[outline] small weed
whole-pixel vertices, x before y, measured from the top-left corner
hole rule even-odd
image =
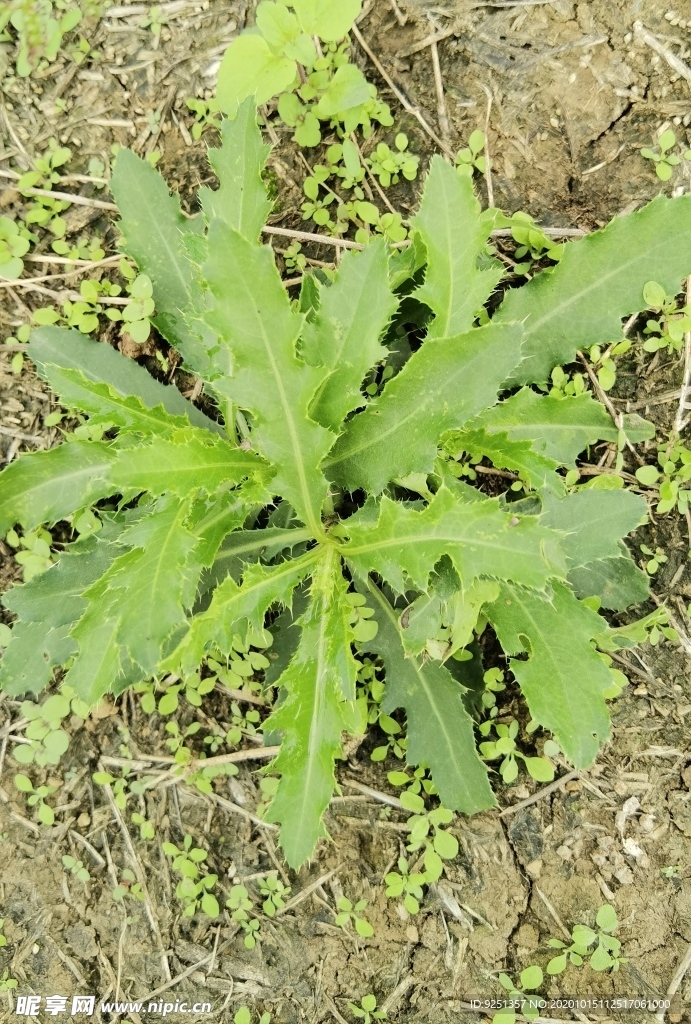
[[[654,551],[647,545],[641,543],[640,550],[644,555],[648,556],[645,566],[646,571],[650,576],[654,575],[659,571],[660,567],[668,561],[668,557],[665,553],[663,548],[658,546]]]
[[[52,538],[49,532],[42,527],[19,536],[14,529],[10,529],[6,535],[5,540],[8,545],[16,551],[15,560],[22,568],[23,579],[25,583],[49,568],[56,560],[51,551]]]
[[[377,1010],[377,998],[372,994],[368,994],[362,998],[359,1004],[349,1003],[349,1007],[354,1015],[359,1019],[363,1020],[364,1024],[371,1024],[372,1021],[384,1019],[387,1015],[383,1010]]]
[[[218,112],[218,106],[213,99],[207,100],[191,97],[186,100],[187,107],[191,110],[195,117],[191,130],[192,137],[196,140],[200,139],[204,131],[209,127],[220,129],[221,118]]]
[[[459,151],[456,157],[456,165],[459,173],[472,175],[475,170],[484,175],[487,170],[487,158],[484,152],[486,144],[485,132],[478,130],[474,130],[469,137],[467,146]]]
[[[260,923],[256,916],[250,916],[250,912],[253,912],[253,903],[245,886],[237,884],[231,888],[229,897],[224,906],[231,911],[231,918],[238,923],[244,933],[244,946],[251,950],[261,938],[260,929]]]
[[[85,884],[90,881],[90,874],[88,870],[84,865],[82,861],[70,855],[64,855],[61,859],[63,866],[67,872],[71,874],[79,881]]]
[[[665,514],[675,509],[682,515],[686,515],[691,498],[691,450],[678,441],[672,446],[667,445],[658,449],[658,467],[651,465],[641,466],[636,471],[636,477],[644,486],[657,489],[659,497],[656,507],[658,515]]]
[[[596,916],[597,931],[583,925],[576,925],[571,932],[571,944],[568,946],[559,939],[550,939],[548,944],[553,948],[563,950],[547,964],[546,970],[548,975],[556,975],[562,973],[569,962],[580,968],[586,960],[592,969],[599,972],[610,970],[617,972],[621,964],[626,963],[627,959],[619,956],[622,943],[611,934],[619,928],[616,912],[611,905],[605,904],[598,909]]]
[[[20,706],[20,714],[29,720],[24,735],[29,742],[17,745],[13,752],[14,759],[19,763],[26,765],[33,763],[42,766],[59,764],[61,758],[68,748],[70,740],[69,735],[62,726],[67,716],[74,715],[85,720],[89,713],[89,706],[83,701],[75,696],[73,691],[63,689],[62,693],[52,695],[40,704],[30,701],[24,701]]]
[[[363,899],[358,901],[354,904],[345,897],[340,897],[337,902],[337,907],[338,913],[335,919],[335,924],[340,927],[345,928],[351,921],[358,935],[365,938],[370,937],[374,935],[374,930],[371,924],[363,917],[358,915],[367,908],[367,900]]]
[[[660,872],[663,877],[668,880],[673,880],[678,879],[681,873],[681,869],[679,865],[670,865],[660,869]]]
[[[21,277],[24,269],[23,257],[27,254],[31,245],[31,241],[25,229],[15,221],[3,215],[0,219],[0,278],[7,280],[16,280]]]
[[[277,910],[285,908],[285,898],[291,893],[291,888],[287,886],[276,875],[270,875],[259,882],[259,886],[260,892],[264,898],[263,905],[263,910],[267,917],[274,917]]]
[[[378,178],[380,185],[385,188],[393,184],[397,184],[401,176],[409,181],[415,180],[417,176],[419,163],[419,157],[408,152],[408,137],[403,133],[398,133],[394,139],[394,151],[386,143],[379,143],[366,161],[373,175]]]
[[[233,1024],[252,1024],[252,1014],[250,1008],[246,1006],[241,1006],[233,1017]],[[261,1014],[258,1020],[258,1024],[270,1024],[271,1019],[271,1015],[268,1011]]]
[[[18,986],[18,982],[16,979],[9,977],[9,972],[6,968],[0,978],[0,993],[8,992]]]
[[[14,775],[14,782],[16,789],[20,792],[27,794],[27,806],[36,808],[36,817],[41,824],[49,826],[54,824],[55,817],[53,809],[44,801],[60,788],[56,785],[45,785],[35,788],[29,778],[22,773]]]
[[[155,839],[155,831],[153,823],[137,812],[132,813],[132,822],[139,828],[140,838],[143,841]]]
[[[543,983],[543,972],[539,966],[531,965],[523,970],[519,977],[519,984],[515,985],[510,977],[504,973],[500,974],[498,980],[508,994],[508,999],[520,1006],[520,1013],[526,1020],[535,1020],[540,1013],[534,993]],[[493,1019],[498,1024],[514,1024],[517,1016],[516,1010],[510,1007],[498,1010]]]
[[[159,36],[162,28],[168,21],[160,6],[155,5],[150,7],[147,13],[143,15],[140,23],[140,28],[148,28],[154,37]]]
[[[680,351],[683,345],[685,333],[691,329],[691,309],[686,305],[678,306],[676,297],[665,295],[665,290],[656,281],[648,281],[644,287],[643,296],[648,308],[659,316],[659,320],[648,319],[643,331],[648,337],[643,346],[644,350],[650,352],[666,349],[670,354]]]
[[[412,915],[416,915],[420,908],[420,901],[423,897],[423,891],[422,886],[427,883],[427,875],[418,872],[410,873],[408,860],[404,857],[400,857],[397,863],[398,872],[391,872],[386,875],[384,880],[386,885],[386,896],[393,898],[398,898],[402,896],[405,909]]]
[[[169,842],[162,845],[163,852],[171,860],[173,870],[182,876],[176,887],[175,894],[183,905],[183,917],[192,917],[198,909],[210,918],[215,918],[221,913],[216,896],[211,892],[219,877],[214,874],[201,875],[200,865],[207,859],[207,852],[200,848],[194,847],[192,837],[185,835],[182,849]]]
[[[19,77],[28,77],[33,71],[41,69],[55,59],[62,44],[63,36],[73,30],[83,18],[79,8],[58,0],[10,0],[0,6],[0,41],[15,41],[17,50],[16,59],[16,72]],[[7,30],[11,26],[13,34]]]
[[[137,882],[134,872],[129,869],[123,869],[121,880],[112,892],[113,901],[120,902],[129,897],[140,902],[144,902],[145,896],[142,890],[141,884]]]
[[[490,762],[502,758],[498,771],[506,785],[516,781],[519,770],[517,758],[522,760],[529,775],[538,782],[551,782],[554,778],[554,767],[548,756],[526,756],[517,748],[516,739],[520,725],[516,719],[512,719],[507,723],[500,723],[490,719],[479,726],[480,734],[487,737],[494,728],[498,739],[480,743],[479,748],[483,757]],[[547,740],[544,747],[546,754],[554,756],[560,752],[558,744],[551,740]]]
[[[0,948],[4,948],[7,944],[7,940],[4,934],[4,919],[0,919]]]
[[[408,774],[408,771],[391,771],[387,773],[387,779],[391,785],[398,787],[406,787],[407,791],[415,794],[419,794],[423,791],[429,795],[437,795],[437,790],[432,780],[427,767],[422,765],[415,769],[412,775]]]
[[[658,136],[656,148],[643,148],[640,152],[642,157],[654,163],[656,176],[665,183],[672,177],[674,167],[680,164],[681,158],[671,151],[677,142],[676,135],[673,130],[667,129]]]

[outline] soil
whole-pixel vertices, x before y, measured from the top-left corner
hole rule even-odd
[[[338,767],[341,790],[326,816],[330,838],[299,873],[287,872],[276,851],[276,830],[254,820],[260,796],[256,762],[241,765],[238,777],[217,781],[213,798],[186,786],[158,785],[128,803],[156,824],[156,839],[143,841],[90,779],[102,759],[127,758],[141,775],[157,772],[166,756],[164,720],[144,715],[132,694],[102,705],[87,723],[71,719],[72,743],[59,768],[30,772],[35,784],[57,784],[55,825],[39,827],[13,783],[18,702],[4,698],[0,756],[0,908],[7,944],[0,948],[0,979],[6,969],[19,986],[0,997],[0,1020],[13,1020],[16,995],[95,994],[94,1021],[115,1021],[124,1015],[100,1011],[101,1001],[211,1002],[212,1013],[166,1011],[170,1021],[229,1021],[243,1003],[271,1013],[276,1024],[354,1020],[348,1004],[373,991],[393,1021],[443,1024],[478,1020],[464,1005],[471,996],[501,995],[495,975],[551,959],[548,942],[576,924],[593,924],[596,908],[609,901],[617,910],[625,962],[617,974],[570,967],[547,985],[549,995],[660,997],[691,942],[691,672],[684,648],[666,643],[629,654],[624,667],[632,683],[613,706],[614,734],[595,766],[528,806],[510,810],[542,786],[524,777],[497,792],[504,810],[454,822],[461,850],[414,917],[384,893],[382,880],[405,848],[405,815],[355,786],[391,794],[385,773],[397,763],[372,764],[366,742]],[[664,192],[678,195],[690,186],[685,162],[663,186],[639,151],[671,124],[683,144],[691,144],[689,83],[633,31],[637,19],[682,61],[691,57],[691,1],[677,0],[673,13],[656,0],[441,2],[374,0],[359,23],[361,33],[408,100],[455,151],[475,128],[487,128],[493,173],[479,187],[506,211],[526,210],[543,225],[592,229]],[[234,33],[254,20],[250,4],[179,0],[162,6],[169,16],[158,43],[138,23],[138,6],[114,8],[88,35],[101,56],[78,68],[65,56],[29,79],[7,78],[0,101],[0,164],[21,172],[54,136],[76,152],[70,170],[85,173],[92,156],[109,165],[113,143],[161,153],[159,167],[189,205],[199,184],[211,179],[205,153],[214,131],[194,142],[186,97],[211,95],[219,58]],[[228,916],[182,918],[162,842],[181,843],[187,833],[203,848],[224,892],[233,884],[277,871],[292,888],[287,910],[262,924],[262,943],[247,951]],[[43,424],[52,402],[28,362],[18,373],[9,366],[13,352],[0,345],[0,460],[56,443],[61,431]],[[634,405],[664,432],[671,424],[682,369],[676,356],[652,359],[638,347],[620,370],[613,397],[621,410]],[[691,597],[687,523],[672,515],[642,528],[632,545],[662,546],[668,556],[652,587],[688,630],[685,607]],[[278,196],[274,222],[299,228],[303,169],[288,134],[276,124],[278,142],[270,161]],[[380,89],[425,164],[433,148],[416,118],[400,106],[361,50],[355,58]],[[88,205],[68,210],[68,236],[97,231],[111,248],[117,236],[111,215]],[[5,288],[0,320],[6,337],[44,297],[21,286]],[[334,924],[336,900],[365,900],[375,936],[364,939]],[[126,868],[145,881],[147,900],[114,902],[111,893]],[[440,118],[429,44],[417,45],[436,34],[448,125]],[[682,985],[669,1021],[689,1020],[691,974]],[[2,589],[20,575],[7,546],[0,548]],[[65,871],[63,855],[81,859],[91,875],[86,885]],[[215,694],[203,713],[222,721],[227,714],[227,698]],[[391,192],[395,204],[414,204],[417,182]],[[553,1008],[546,1017],[583,1021],[595,1017]],[[0,205],[12,213],[21,198],[7,187]],[[0,75],[11,65],[11,46],[0,43]],[[162,1014],[130,1011],[124,1018],[149,1023]],[[88,197],[104,196],[90,183],[71,187]],[[177,716],[181,729],[196,717],[188,705]],[[651,1014],[635,1010],[612,1019],[649,1020]]]

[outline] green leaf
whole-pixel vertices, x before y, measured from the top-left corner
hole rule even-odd
[[[561,497],[564,493],[564,484],[562,479],[556,472],[559,463],[535,451],[535,442],[527,440],[511,440],[505,431],[490,432],[484,428],[467,429],[452,433],[443,445],[448,452],[455,453],[464,451],[474,458],[488,457],[495,467],[509,469],[518,471],[532,487],[540,491],[545,489]]]
[[[618,441],[618,429],[603,406],[588,394],[565,398],[539,395],[528,388],[523,388],[513,396],[480,414],[468,425],[468,429],[483,428],[490,433],[506,432],[511,441],[531,441],[534,450],[546,457],[564,465],[572,465],[577,457],[591,444],[598,440]],[[637,416],[624,417],[624,429],[631,441],[636,443],[654,437],[654,426]]]
[[[271,210],[272,204],[268,198],[261,174],[269,152],[269,147],[264,144],[257,121],[256,105],[251,98],[242,103],[234,120],[224,119],[221,125],[221,147],[208,149],[209,160],[219,180],[219,187],[215,191],[208,188],[199,189],[199,197],[206,219],[210,222],[215,219],[223,221],[250,241],[256,242]]]
[[[543,513],[539,520],[544,526],[565,533],[561,545],[566,556],[568,569],[580,568],[596,560],[619,556],[621,539],[634,530],[646,520],[647,505],[643,498],[625,490],[606,491],[587,489],[579,489],[560,499],[547,495],[543,500]]]
[[[381,708],[386,714],[403,707],[407,717],[407,762],[412,765],[423,763],[428,765],[444,806],[470,814],[494,806],[496,802],[487,778],[486,768],[476,753],[472,721],[463,702],[464,690],[444,667],[432,661],[423,664],[405,656],[397,621],[398,616],[380,589],[370,580],[366,580],[357,588],[370,599],[379,627],[375,646],[370,645],[383,659],[386,671],[386,691]]]
[[[543,590],[551,577],[563,575],[563,562],[559,547],[559,535],[542,527],[533,516],[518,517],[502,511],[496,498],[466,503],[459,501],[446,487],[442,487],[428,506],[421,511],[409,508],[386,497],[382,498],[378,523],[374,526],[353,525],[349,530],[350,543],[343,548],[343,555],[362,572],[376,571],[400,593],[409,588],[409,581],[419,590],[426,591],[430,572],[445,553],[450,557],[464,587],[468,588],[480,575],[509,580]]]
[[[316,113],[319,118],[324,119],[335,118],[340,119],[345,111],[368,102],[371,98],[369,86],[363,74],[356,65],[350,63],[340,64],[316,106]]]
[[[179,351],[190,368],[206,367],[206,352],[200,340],[186,324],[183,313],[188,308],[193,281],[193,267],[185,252],[185,242],[199,235],[203,227],[202,217],[188,219],[182,214],[179,198],[171,196],[166,182],[150,164],[124,148],[118,151],[110,185],[121,215],[120,227],[125,237],[125,250],[136,262],[140,272],[147,274],[152,282],[156,313],[152,322],[170,344]]]
[[[346,252],[341,261],[334,284],[320,289],[320,306],[314,320],[306,322],[301,341],[301,352],[307,363],[326,367],[331,371],[318,390],[312,404],[311,415],[321,425],[336,432],[348,413],[365,403],[360,388],[367,371],[387,354],[379,340],[396,308],[397,301],[389,291],[388,276],[388,257],[385,243],[379,240],[369,244],[362,252]]]
[[[535,990],[541,986],[543,981],[543,972],[539,966],[533,965],[523,970],[520,975],[520,983],[522,989],[531,991]]]
[[[610,671],[590,642],[602,629],[603,619],[579,602],[565,586],[554,582],[552,601],[509,584],[503,584],[500,598],[486,609],[487,617],[494,627],[504,651],[509,655],[528,654],[527,660],[511,660],[510,666],[525,696],[532,718],[554,735],[568,758],[578,768],[592,762],[610,732],[608,713],[603,693],[611,683]]]
[[[207,645],[214,644],[227,651],[231,650],[233,633],[241,632],[241,626],[247,622],[255,628],[262,628],[265,613],[273,603],[289,604],[292,591],[311,570],[318,554],[311,552],[300,558],[271,567],[255,564],[248,567],[239,586],[230,575],[215,589],[207,609],[192,618],[188,632],[164,664],[165,670],[174,671],[181,666],[189,671],[195,669],[202,660]]]
[[[686,240],[691,229],[691,196],[671,199],[659,195],[643,208],[627,216],[614,218],[606,228],[566,245],[561,261],[554,269],[537,275],[524,287],[510,290],[495,316],[502,322],[523,322],[525,331],[522,364],[511,377],[513,384],[547,380],[553,367],[573,361],[577,349],[610,342],[621,335],[621,322],[624,317],[648,308],[643,293],[646,283],[654,278],[669,296],[679,292],[681,280],[691,271],[691,258],[687,251]]]
[[[362,0],[343,0],[336,5],[330,0],[292,0],[291,5],[295,11],[303,31],[310,35],[316,35],[326,42],[340,40],[346,35],[360,12],[362,5]]]
[[[461,427],[495,401],[498,389],[508,370],[520,357],[521,328],[517,325],[498,327],[491,324],[461,336],[425,342],[394,378],[387,383],[381,395],[370,403],[366,410],[351,419],[324,464],[335,481],[352,491],[361,486],[373,493],[379,493],[391,479],[431,470],[439,440],[445,431]]]
[[[464,334],[470,330],[477,315],[503,275],[503,268],[497,261],[481,270],[477,262],[483,255],[492,225],[489,219],[481,214],[480,204],[475,196],[471,177],[459,175],[453,167],[436,154],[432,159],[419,211],[412,222],[421,235],[427,251],[427,266],[424,284],[414,292],[415,298],[429,306],[435,314],[427,338],[444,338]]]
[[[47,522],[56,522],[78,509],[112,494],[114,490],[109,474],[117,457],[108,444],[71,440],[53,449],[21,456],[4,469],[0,477],[0,535],[4,536],[9,528],[19,522],[27,531]]]
[[[598,928],[605,932],[610,932],[615,931],[618,927],[618,920],[616,910],[611,905],[605,904],[598,909],[596,917],[596,921]]]
[[[337,667],[342,653],[344,604],[340,560],[333,549],[327,549],[315,567],[310,594],[310,605],[300,621],[302,632],[297,651],[278,683],[286,690],[286,699],[271,715],[264,727],[285,731],[280,752],[272,767],[282,775],[276,793],[267,813],[267,820],[281,823],[281,844],[288,864],[296,869],[312,855],[318,839],[326,833],[321,819],[335,789],[334,759],[341,750],[343,679]]]
[[[221,110],[231,117],[235,116],[240,103],[252,96],[259,107],[274,96],[287,90],[291,85],[296,74],[296,61],[274,54],[261,34],[245,33],[235,39],[227,49],[219,68],[216,99]]]
[[[92,412],[94,401],[91,390],[84,386],[81,375],[94,384],[107,385],[122,399],[138,398],[148,410],[162,406],[170,416],[186,417],[192,425],[223,434],[223,428],[200,411],[174,387],[161,384],[136,362],[123,356],[108,344],[96,342],[77,331],[58,327],[43,327],[32,331],[28,351],[40,374],[66,403],[86,412]]]
[[[637,567],[625,546],[621,544],[619,556],[597,560],[581,567],[570,569],[569,580],[578,598],[594,596],[599,597],[603,608],[619,611],[647,600],[649,596],[650,580],[647,574]]]
[[[303,318],[294,312],[276,269],[270,248],[253,245],[222,222],[213,222],[209,232],[211,258],[203,269],[216,305],[206,316],[209,323],[229,345],[233,355],[234,375],[217,382],[217,390],[251,413],[254,420],[252,439],[260,451],[277,468],[273,486],[294,508],[315,537],[321,536],[320,511],[329,486],[318,465],[333,442],[333,435],[309,418],[308,411],[312,399],[326,372],[323,368],[309,368],[296,356],[295,345],[302,328]]]

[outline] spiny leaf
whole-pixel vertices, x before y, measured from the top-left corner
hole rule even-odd
[[[525,287],[510,290],[496,315],[503,322],[525,322],[524,360],[511,377],[513,384],[547,380],[553,367],[573,361],[577,349],[610,342],[620,336],[622,317],[648,308],[643,293],[645,284],[652,280],[657,281],[668,295],[675,295],[679,290],[681,281],[691,269],[687,240],[691,229],[691,197],[684,196],[673,199],[659,196],[642,209],[625,217],[617,217],[604,229],[566,245],[561,261],[553,270],[540,272]]]
[[[540,521],[547,527],[563,532],[564,536],[560,545],[566,556],[568,569],[581,568],[592,561],[619,555],[621,539],[645,521],[647,508],[645,499],[628,491],[622,490],[601,491],[580,488],[561,499],[546,495],[543,500],[543,514]]]
[[[55,522],[79,509],[114,493],[109,474],[117,456],[107,444],[72,440],[50,450],[23,455],[3,470],[0,479],[1,490],[0,505],[0,536],[4,536],[9,528],[18,523],[28,530],[47,522]]]
[[[315,536],[321,535],[320,511],[329,486],[318,465],[333,441],[333,435],[310,419],[308,411],[312,397],[325,375],[325,369],[308,367],[296,356],[295,345],[302,328],[302,317],[293,312],[286,292],[282,285],[269,248],[253,245],[224,223],[213,222],[209,234],[211,257],[203,270],[215,300],[215,308],[206,315],[207,321],[231,348],[235,374],[215,383],[218,391],[252,413],[254,421],[252,440],[265,457],[277,467],[273,487],[290,503]]]
[[[96,703],[108,692],[117,692],[146,678],[146,673],[124,657],[117,638],[119,623],[118,617],[104,618],[98,603],[92,603],[72,631],[71,636],[78,644],[79,654],[65,676],[63,685],[72,687],[80,698],[91,706]]]
[[[257,109],[253,99],[249,99],[241,104],[234,120],[224,119],[221,125],[221,147],[208,149],[209,160],[219,180],[219,187],[215,191],[208,188],[199,189],[199,198],[207,221],[222,220],[252,242],[256,242],[271,210],[272,203],[268,199],[261,174],[270,150],[263,142],[257,122]]]
[[[263,474],[266,470],[265,464],[254,454],[232,446],[223,440],[191,427],[187,427],[166,437],[155,437],[147,444],[118,449],[117,460],[112,463],[109,477],[113,492],[121,488],[131,492],[148,491],[153,494],[162,494],[169,491],[183,498],[200,488],[211,494],[224,485],[236,484],[253,473]]]
[[[55,667],[62,665],[77,652],[77,644],[69,635],[69,625],[50,626],[41,622],[22,622],[13,625],[11,641],[0,662],[0,688],[11,697],[29,693],[39,693],[49,685]]]
[[[317,557],[313,551],[298,559],[270,567],[258,563],[249,565],[239,586],[230,575],[214,590],[208,609],[193,617],[188,631],[178,646],[165,661],[163,670],[176,671],[181,665],[186,669],[194,669],[201,661],[208,645],[215,644],[223,650],[230,650],[233,633],[240,633],[246,623],[260,629],[266,612],[273,603],[289,604],[293,589],[310,571]]]
[[[604,608],[619,611],[647,600],[649,596],[649,576],[636,566],[626,547],[622,543],[619,555],[592,561],[580,567],[570,569],[568,578],[578,598],[594,596],[599,597]]]
[[[302,528],[292,529],[273,527],[260,530],[236,530],[228,535],[223,542],[210,570],[205,576],[204,585],[207,589],[218,584],[228,575],[232,575],[235,580],[239,580],[246,565],[260,560],[268,562],[282,552],[303,544],[311,539],[310,531]]]
[[[565,398],[540,395],[528,388],[524,388],[511,397],[480,414],[468,425],[468,429],[485,428],[489,433],[506,432],[512,441],[527,441],[532,443],[533,449],[546,457],[564,465],[571,465],[588,446],[598,440],[618,441],[618,430],[603,406],[588,394]],[[624,417],[624,428],[630,440],[637,443],[654,436],[654,426],[636,415]]]
[[[334,760],[341,748],[341,733],[345,727],[342,709],[344,690],[354,691],[356,668],[352,656],[348,657],[351,637],[343,634],[345,582],[341,576],[340,560],[333,549],[327,549],[315,567],[308,608],[300,621],[302,632],[298,649],[278,683],[286,690],[286,698],[268,720],[266,728],[285,730],[280,752],[272,767],[282,774],[277,791],[267,813],[267,820],[281,823],[281,844],[288,864],[296,869],[311,856],[319,837],[326,834],[321,819],[335,788]]]
[[[148,409],[137,396],[121,396],[109,384],[90,382],[81,371],[64,369],[53,366],[46,366],[47,376],[53,390],[60,396],[63,403],[88,415],[91,424],[111,425],[123,431],[132,431],[144,434],[168,434],[189,427],[189,422],[183,416],[171,416],[161,405]]]
[[[517,325],[497,326],[490,324],[461,336],[425,342],[411,357],[397,376],[388,382],[382,394],[368,405],[367,409],[351,419],[324,464],[331,478],[351,491],[361,487],[378,494],[389,481],[412,473],[431,471],[439,439],[445,431],[462,426],[496,400],[497,391],[510,366],[515,365],[520,357],[521,328]]]
[[[432,158],[419,212],[411,221],[421,235],[427,250],[427,267],[424,284],[415,292],[415,297],[430,307],[436,316],[428,332],[428,338],[445,338],[463,334],[470,330],[477,315],[503,275],[503,268],[496,260],[485,269],[479,269],[478,262],[483,255],[492,225],[488,217],[482,215],[480,205],[474,193],[471,176],[460,176],[457,171],[436,154]]]
[[[121,398],[137,397],[149,410],[161,405],[172,416],[185,416],[191,424],[224,435],[223,427],[206,416],[190,402],[185,399],[175,387],[163,385],[150,375],[144,367],[127,358],[106,343],[98,343],[75,330],[52,326],[45,326],[32,330],[28,353],[36,365],[39,374],[67,402],[78,408],[81,391],[66,390],[64,371],[81,372],[90,382],[109,385]]]
[[[164,643],[175,629],[186,622],[183,602],[185,589],[194,593],[186,577],[191,576],[195,584],[202,566],[192,555],[198,542],[186,524],[190,511],[189,502],[168,497],[160,501],[150,513],[123,533],[122,542],[131,548],[115,560],[107,573],[85,596],[99,602],[103,615],[118,622],[116,639],[127,650],[129,657],[149,673],[154,673]]]
[[[511,660],[510,666],[526,698],[532,718],[555,735],[564,752],[576,767],[584,767],[593,761],[601,745],[610,735],[609,717],[603,693],[611,684],[611,674],[606,664],[593,648],[591,641],[602,629],[602,618],[578,601],[565,585],[554,583],[552,600],[505,583],[500,598],[485,609],[505,652],[510,655],[528,654],[527,660]]]
[[[110,186],[121,216],[120,226],[125,238],[125,251],[133,257],[140,271],[147,274],[152,280],[156,314],[153,322],[166,339],[179,351],[190,368],[207,366],[206,350],[199,339],[186,324],[182,313],[189,307],[194,268],[185,253],[185,240],[199,235],[203,228],[202,217],[188,219],[182,214],[179,198],[171,195],[165,181],[157,171],[131,151],[123,148],[117,154]]]
[[[319,388],[311,407],[312,417],[323,426],[336,432],[348,413],[364,402],[360,387],[366,373],[387,353],[378,341],[397,305],[397,301],[389,291],[387,250],[383,241],[375,241],[360,252],[346,252],[342,258],[334,284],[320,289],[320,306],[313,320],[306,322],[301,341],[301,352],[308,363],[327,367],[331,372]]]
[[[378,523],[376,527],[344,524],[351,541],[342,548],[343,555],[363,572],[376,571],[400,593],[408,589],[411,581],[418,590],[426,591],[429,574],[443,554],[449,555],[464,587],[469,587],[480,575],[513,581],[542,591],[550,578],[564,575],[564,564],[559,545],[560,534],[542,527],[534,516],[515,516],[500,510],[498,499],[487,499],[467,503],[459,501],[446,487],[442,487],[428,506],[421,511],[408,508],[386,497],[382,498]]]
[[[483,428],[468,428],[454,433],[445,441],[444,448],[449,452],[455,454],[466,452],[473,458],[488,457],[495,467],[518,471],[534,489],[540,490],[547,489],[558,496],[564,494],[564,485],[563,480],[556,471],[559,463],[536,452],[532,440],[511,440],[505,431],[490,432]]]
[[[375,617],[379,627],[376,643],[368,646],[382,656],[386,671],[386,690],[382,708],[387,714],[402,707],[407,715],[407,761],[411,764],[428,764],[444,806],[470,814],[494,806],[496,802],[487,778],[487,772],[476,751],[472,721],[463,703],[464,690],[443,666],[431,661],[421,664],[417,659],[405,657],[397,622],[397,615],[382,592],[369,579],[361,586],[375,610]]]

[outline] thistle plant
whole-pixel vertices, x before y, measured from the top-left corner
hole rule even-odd
[[[267,155],[251,100],[221,125],[221,146],[209,154],[220,185],[200,190],[200,212],[188,218],[156,170],[125,148],[118,152],[112,182],[126,252],[152,283],[152,324],[204,385],[209,416],[106,344],[54,325],[33,331],[28,353],[63,405],[87,417],[88,432],[13,461],[0,475],[0,533],[60,523],[65,542],[56,565],[4,595],[4,605],[16,617],[0,669],[0,684],[9,695],[42,690],[61,666],[65,684],[85,703],[170,674],[187,679],[209,655],[285,641],[289,654],[270,680],[282,694],[263,726],[282,739],[270,772],[279,779],[265,817],[281,826],[280,841],[290,866],[309,859],[322,835],[344,731],[359,735],[367,728],[368,704],[355,687],[365,654],[382,666],[382,714],[405,718],[407,762],[428,767],[442,807],[470,814],[496,804],[486,766],[478,754],[465,689],[480,658],[476,637],[493,629],[534,722],[550,733],[575,767],[589,765],[611,733],[606,698],[614,680],[606,654],[632,639],[609,626],[599,609],[623,609],[646,598],[649,584],[622,541],[645,518],[645,501],[632,492],[578,484],[566,474],[589,444],[650,439],[654,429],[635,415],[617,424],[588,392],[569,397],[539,393],[554,367],[570,363],[579,349],[616,340],[624,317],[647,307],[643,286],[653,278],[671,295],[690,271],[691,197],[663,198],[566,247],[559,263],[485,308],[505,272],[485,251],[495,214],[481,212],[470,177],[433,157],[408,248],[392,249],[382,237],[346,254],[329,282],[307,272],[299,299],[292,302],[261,232],[271,207],[260,175]],[[451,449],[519,473],[525,490],[492,497],[453,474]],[[395,315],[404,293],[407,317],[425,326],[401,360]],[[70,541],[72,522],[91,508],[102,528]],[[192,912],[209,877],[189,879]],[[372,378],[385,381],[375,396],[366,391]]]

